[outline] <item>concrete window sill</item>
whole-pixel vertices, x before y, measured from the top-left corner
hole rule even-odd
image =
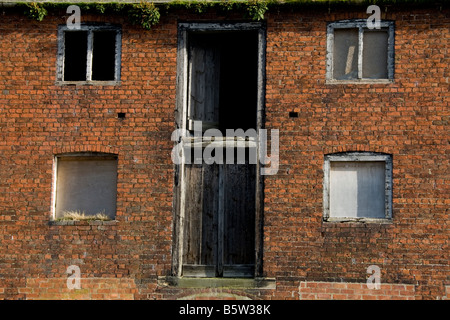
[[[180,288],[222,288],[245,289],[276,289],[276,280],[273,278],[205,278],[183,277],[158,277],[158,284],[162,286],[172,286]]]
[[[91,221],[85,220],[62,220],[58,221],[54,220],[48,221],[50,226],[54,225],[59,226],[66,226],[66,225],[71,226],[75,226],[96,225],[115,225],[119,222],[116,220],[103,221],[99,220],[89,220]]]
[[[122,82],[113,80],[109,81],[62,81],[58,80],[55,84],[59,86],[120,86]]]
[[[387,219],[379,218],[381,219],[373,218],[341,218],[332,217],[322,220],[326,223],[364,223],[385,224],[390,224],[392,223],[392,219]]]
[[[394,83],[394,79],[363,79],[345,80],[341,80],[330,79],[326,80],[326,85],[350,85],[354,84],[356,85],[365,84],[369,84],[373,85],[378,84],[383,84],[385,85]]]

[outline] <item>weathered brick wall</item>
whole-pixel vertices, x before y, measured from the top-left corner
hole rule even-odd
[[[414,285],[394,284],[380,284],[378,288],[368,288],[366,283],[325,282],[312,282],[306,281],[301,283],[299,289],[299,298],[302,300],[381,300],[414,300],[415,294]]]
[[[68,287],[67,282],[68,278],[41,278],[33,279],[29,278],[26,283],[26,287],[18,289],[19,293],[24,294],[28,300],[115,300],[133,300],[137,291],[133,279],[127,278],[84,278],[80,279],[80,288],[74,288]]]
[[[103,21],[123,24],[121,86],[56,86],[57,25],[65,22],[63,15],[51,14],[41,22],[30,21],[20,13],[7,12],[0,21],[0,226],[0,298],[26,299],[44,298],[57,293],[59,284],[64,298],[73,298],[65,286],[66,268],[71,265],[79,265],[83,278],[93,283],[99,278],[116,279],[127,286],[122,292],[98,292],[94,285],[80,289],[91,298],[168,299],[211,296],[289,299],[305,298],[302,283],[329,283],[330,290],[348,282],[366,283],[368,265],[378,265],[381,270],[381,282],[390,286],[414,287],[414,299],[435,299],[447,295],[449,267],[448,259],[449,155],[448,137],[450,12],[446,8],[410,9],[389,7],[383,18],[395,20],[395,81],[391,84],[325,85],[326,43],[326,21],[367,17],[364,7],[353,9],[274,11],[267,14],[267,49],[266,128],[280,129],[280,169],[277,175],[265,177],[264,202],[264,276],[276,279],[276,289],[186,289],[160,285],[157,279],[170,274],[172,261],[173,169],[170,154],[173,145],[170,138],[174,126],[177,37],[177,19],[217,19],[216,14],[191,15],[180,12],[166,16],[150,32],[129,25],[126,19],[116,16],[82,16],[83,21]],[[324,154],[339,151],[364,151],[385,152],[393,155],[393,220],[391,224],[323,223],[322,187]],[[105,223],[79,222],[72,225],[50,224],[53,166],[54,154],[73,151],[96,151],[118,153],[117,221]],[[289,111],[299,112],[299,118],[289,118]],[[117,112],[126,112],[126,119],[118,120]],[[33,279],[47,279],[42,286]]]

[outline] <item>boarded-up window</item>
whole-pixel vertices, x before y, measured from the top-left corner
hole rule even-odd
[[[80,213],[87,215],[103,214],[107,216],[111,219],[115,219],[116,209],[117,179],[117,157],[112,155],[84,154],[82,155],[72,155],[58,156],[56,162],[56,179],[55,202],[55,218],[59,218],[63,217],[65,213],[73,212]]]
[[[120,71],[121,39],[120,27],[109,25],[82,25],[80,30],[68,30],[66,26],[59,26],[58,63],[58,80],[66,82],[81,81],[85,82],[98,81],[120,81]]]
[[[371,80],[386,80],[393,79],[394,49],[394,44],[393,40],[394,34],[392,22],[382,21],[379,29],[368,29],[366,20],[349,21],[335,22],[328,24],[327,65],[327,79],[339,81],[348,80],[352,81]]]
[[[333,219],[350,218],[364,218],[381,219],[390,218],[391,214],[392,168],[392,162],[390,156],[364,153],[347,153],[327,156],[325,162],[325,179],[324,183],[325,217]]]
[[[384,218],[385,214],[385,164],[382,162],[332,162],[330,170],[330,217],[359,217]]]

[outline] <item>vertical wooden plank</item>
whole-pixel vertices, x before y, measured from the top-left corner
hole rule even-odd
[[[264,218],[263,211],[264,213],[264,200],[263,196],[264,184],[264,180],[261,174],[261,165],[259,159],[259,143],[257,146],[257,154],[258,160],[255,166],[255,248],[255,276],[261,276],[263,272],[263,240]],[[266,74],[266,28],[265,25],[258,28],[258,45],[257,88],[257,131],[258,131],[264,128],[265,120],[265,90],[266,82],[265,84]]]
[[[174,200],[175,203],[174,208],[174,236],[173,253],[172,263],[173,261],[172,271],[173,275],[182,276],[184,232],[184,215],[185,211],[184,207],[185,201],[185,184],[184,180],[185,176],[185,168],[184,163],[175,167],[176,172],[174,192],[175,195]],[[185,28],[179,27],[178,32],[177,59],[177,90],[176,99],[175,122],[175,129],[186,129],[187,110],[188,66],[187,33]]]
[[[247,160],[247,164],[237,164],[227,165],[227,173],[224,179],[224,200],[225,204],[224,217],[224,265],[249,264],[255,264],[255,165],[249,165]]]
[[[227,167],[226,163],[219,165],[219,192],[218,196],[219,200],[218,209],[218,226],[217,249],[217,275],[222,277],[223,272],[224,250],[223,251],[224,245],[224,212],[225,208],[224,197],[224,175],[226,175]]]
[[[213,123],[219,123],[219,92],[220,70],[220,49],[211,36],[203,36],[195,35],[191,36],[189,53],[190,57],[189,68],[189,97],[188,108],[189,120],[203,121],[206,128],[211,127]]]
[[[207,47],[205,54],[205,89],[204,112],[204,116],[203,121],[208,122],[215,123],[219,123],[219,99],[220,67],[220,49],[216,46],[211,47]]]
[[[208,265],[216,265],[217,253],[218,218],[219,200],[219,166],[216,164],[207,165],[203,163],[203,182],[202,180],[203,194],[202,231],[201,254],[201,264]]]
[[[203,109],[203,102],[204,96],[202,90],[204,87],[204,62],[203,64],[204,56],[204,50],[196,45],[196,41],[192,39],[189,46],[189,60],[188,93],[188,118],[194,120],[202,120],[201,116],[201,112]]]
[[[183,264],[200,264],[201,246],[201,234],[203,198],[202,187],[202,165],[190,164],[192,165],[185,165],[185,205],[184,228],[184,241],[183,245],[184,249]]]

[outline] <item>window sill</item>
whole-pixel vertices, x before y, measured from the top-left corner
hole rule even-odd
[[[62,220],[58,221],[56,220],[52,220],[48,222],[50,226],[54,225],[59,226],[63,226],[70,225],[68,226],[91,225],[116,225],[118,222],[118,220],[110,220],[106,221],[96,220]]]
[[[383,224],[390,224],[392,223],[392,219],[388,218],[361,218],[341,217],[327,217],[329,218],[325,218],[322,220],[326,223],[358,223],[365,224],[363,223]]]
[[[326,79],[326,84],[334,85],[345,84],[390,84],[394,83],[394,79],[356,79],[346,80]]]
[[[69,85],[82,86],[118,86],[122,83],[119,81],[56,81],[56,85],[65,86]]]
[[[394,79],[370,79],[350,80],[338,80],[328,79],[327,81],[326,79],[326,84],[333,85],[337,85],[344,84],[342,85],[351,84],[390,84],[394,83]]]
[[[273,278],[201,278],[179,277],[164,276],[158,278],[158,284],[162,286],[171,286],[181,288],[222,288],[245,289],[276,289],[276,280]]]

